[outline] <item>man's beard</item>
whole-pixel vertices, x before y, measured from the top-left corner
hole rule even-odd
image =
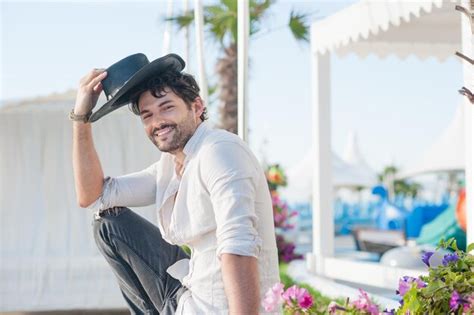
[[[178,124],[169,125],[173,134],[171,139],[164,142],[158,142],[154,135],[156,134],[157,129],[154,129],[152,135],[148,137],[158,149],[163,152],[167,152],[172,153],[178,150],[183,149],[186,144],[192,136],[194,132],[194,129],[192,125],[192,120],[188,119],[178,125]]]

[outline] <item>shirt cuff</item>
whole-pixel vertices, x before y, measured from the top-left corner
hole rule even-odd
[[[228,254],[233,254],[243,256],[250,256],[254,257],[258,259],[261,250],[262,242],[261,238],[257,235],[251,235],[245,238],[241,236],[233,238],[228,238],[220,242],[217,248],[216,253],[218,259],[221,259],[221,255],[225,253]]]
[[[97,215],[102,211],[108,209],[112,207],[110,204],[110,193],[115,183],[112,177],[106,177],[104,178],[103,189],[102,193],[98,198],[98,199],[89,206],[87,208],[94,211]]]

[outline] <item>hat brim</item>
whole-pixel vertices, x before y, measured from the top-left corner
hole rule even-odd
[[[185,63],[181,57],[175,54],[170,54],[157,59],[142,68],[133,75],[111,99],[104,104],[95,112],[90,116],[89,122],[94,122],[98,120],[102,117],[115,110],[130,103],[130,93],[134,88],[152,75],[158,74],[168,70],[182,71],[185,66]]]

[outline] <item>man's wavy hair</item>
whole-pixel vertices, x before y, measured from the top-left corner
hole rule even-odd
[[[196,81],[192,75],[183,72],[171,71],[168,71],[151,77],[146,81],[145,81],[136,88],[131,95],[131,104],[130,108],[133,113],[139,116],[140,112],[138,105],[139,97],[143,92],[150,91],[153,96],[159,98],[165,96],[165,89],[167,87],[184,101],[189,109],[191,109],[191,104],[199,95],[200,89]],[[201,121],[208,119],[207,114],[207,108],[205,107],[203,112],[200,117]]]

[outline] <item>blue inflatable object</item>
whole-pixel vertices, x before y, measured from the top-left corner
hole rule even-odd
[[[419,236],[423,226],[428,223],[432,221],[448,208],[449,204],[442,204],[440,205],[424,205],[416,206],[411,213],[407,216],[406,221],[405,229],[407,238],[416,238]]]
[[[372,190],[372,194],[379,196],[379,200],[375,207],[376,208],[375,221],[377,228],[384,230],[399,230],[404,229],[405,225],[405,219],[408,215],[408,211],[401,207],[397,206],[393,203],[388,200],[388,192],[385,187],[381,186],[375,186]]]

